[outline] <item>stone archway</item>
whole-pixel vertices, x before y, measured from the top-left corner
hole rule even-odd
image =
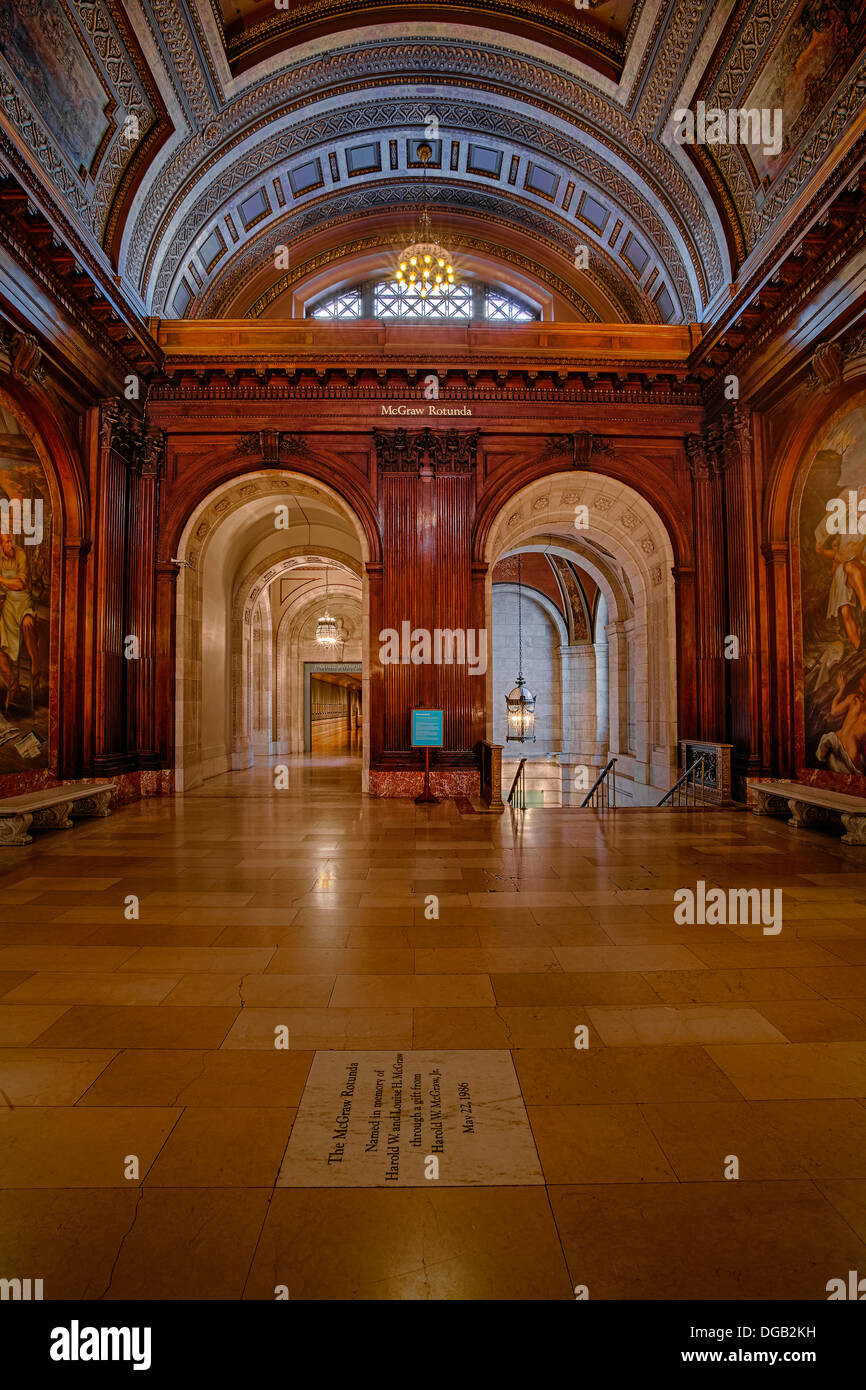
[[[260,615],[270,589],[296,555],[330,556],[359,578],[354,591],[360,595],[361,648],[368,649],[367,547],[362,523],[346,502],[330,487],[298,473],[272,470],[247,473],[219,487],[200,503],[186,522],[176,551],[181,567],[177,590],[177,643],[175,697],[175,786],[182,792],[215,775],[248,765],[254,749],[245,747],[240,734],[249,727],[253,695],[250,679],[253,668],[253,616],[259,612],[259,670],[267,673],[271,713],[277,708],[275,647],[278,634]],[[368,698],[368,671],[364,668],[364,781],[366,785]],[[262,752],[279,747],[270,717],[271,736],[257,740]],[[261,646],[265,629],[269,632],[266,657]]]
[[[496,561],[519,552],[538,551],[567,558],[591,575],[607,607],[606,644],[590,640],[561,649],[563,704],[561,745],[551,752],[563,769],[579,768],[580,778],[563,771],[563,804],[572,804],[574,786],[581,788],[610,755],[617,757],[617,779],[623,801],[650,805],[675,779],[677,760],[675,605],[670,537],[657,513],[632,487],[595,473],[551,474],[520,489],[500,508],[490,529],[485,555],[488,565],[486,613],[489,629],[493,630],[492,571]],[[488,683],[488,737],[492,731],[493,701],[503,694]]]

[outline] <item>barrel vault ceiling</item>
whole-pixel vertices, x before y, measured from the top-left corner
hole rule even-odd
[[[385,268],[414,228],[424,186],[435,230],[471,267],[508,283],[540,286],[559,317],[591,322],[707,322],[730,295],[730,284],[798,219],[819,215],[820,188],[849,176],[863,132],[866,79],[866,7],[805,0],[592,0],[583,8],[562,0],[473,0],[405,6],[386,0],[293,0],[287,9],[256,0],[20,0],[0,14],[0,159],[27,175],[39,204],[73,227],[137,312],[152,317],[290,316],[305,285],[346,283],[352,274]],[[711,106],[780,106],[786,139],[777,157],[741,146],[679,147],[672,138],[674,110],[700,100]],[[425,140],[434,152],[426,175],[417,150]]]

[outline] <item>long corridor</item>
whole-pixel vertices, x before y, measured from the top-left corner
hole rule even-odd
[[[357,761],[314,757],[289,759],[289,787],[276,792],[269,770],[225,775],[180,798],[145,800],[68,832],[41,833],[29,848],[4,850],[0,867],[0,1239],[8,1267],[40,1274],[47,1298],[273,1299],[281,1286],[292,1299],[574,1299],[576,1286],[594,1299],[824,1299],[827,1281],[866,1264],[866,1022],[866,877],[861,856],[829,838],[738,813],[535,811],[489,815],[360,797]],[[673,893],[696,884],[784,889],[782,930],[676,924]]]

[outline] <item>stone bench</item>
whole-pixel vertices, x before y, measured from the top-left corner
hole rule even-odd
[[[25,845],[32,842],[32,837],[27,833],[29,829],[71,829],[74,820],[95,817],[103,818],[110,815],[109,801],[118,784],[111,782],[78,782],[0,799],[0,847]]]
[[[866,846],[866,799],[852,796],[831,790],[788,781],[748,781],[747,793],[752,812],[757,815],[786,816],[789,824],[797,828],[824,828],[837,825],[841,821],[846,833],[842,837],[843,843]]]

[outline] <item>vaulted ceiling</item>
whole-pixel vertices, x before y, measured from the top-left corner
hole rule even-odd
[[[523,289],[536,284],[556,317],[587,321],[707,321],[765,247],[818,209],[821,186],[848,176],[863,131],[866,52],[862,6],[807,0],[592,0],[585,7],[559,0],[466,0],[408,7],[381,0],[187,0],[20,0],[0,14],[0,158],[29,171],[37,191],[74,225],[138,312],[159,317],[291,316],[312,290],[387,271],[418,218],[424,182],[434,228],[470,272]],[[680,146],[673,140],[674,110],[700,101],[726,109],[734,105],[783,109],[785,138],[777,155],[744,145]],[[426,173],[417,152],[423,140],[434,150]]]

